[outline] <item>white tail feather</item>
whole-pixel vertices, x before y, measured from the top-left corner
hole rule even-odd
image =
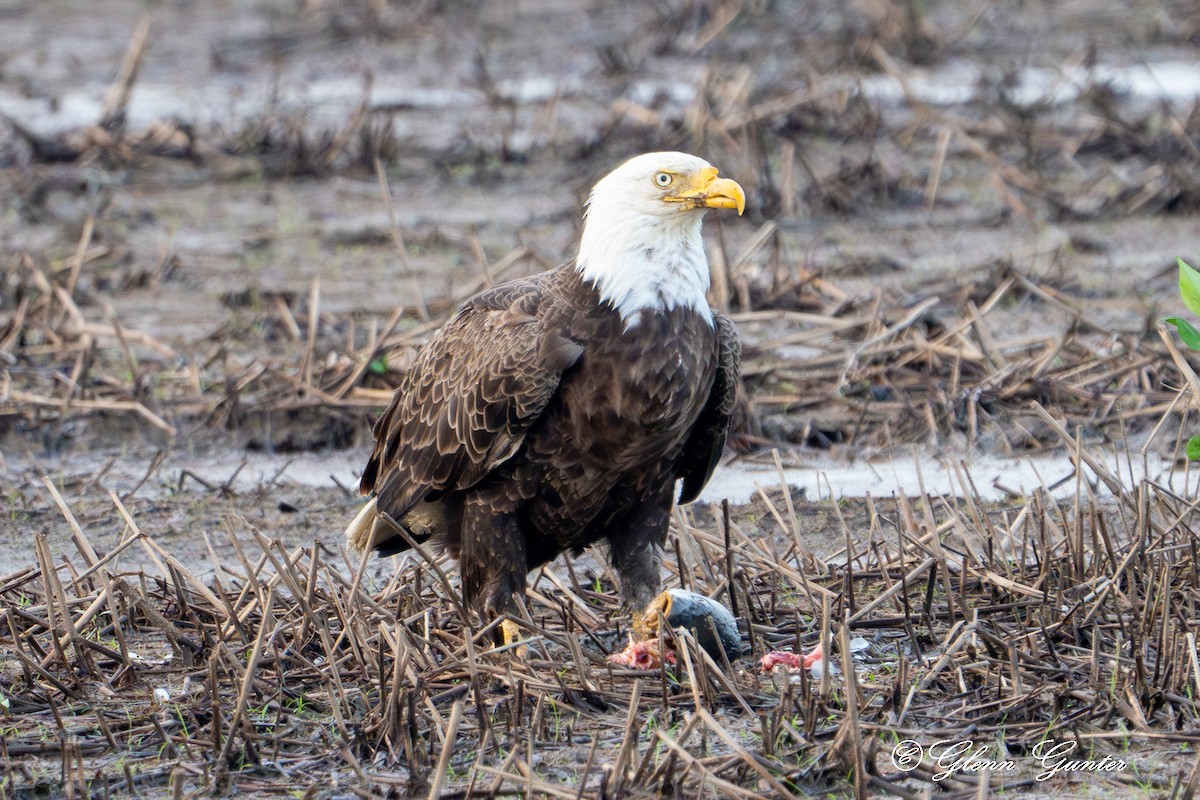
[[[362,508],[346,528],[345,534],[348,546],[354,551],[364,551],[373,544],[373,535],[377,519],[377,498],[372,497]]]

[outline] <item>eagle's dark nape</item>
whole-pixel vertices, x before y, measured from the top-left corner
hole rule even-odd
[[[699,231],[703,208],[743,208],[744,192],[701,159],[677,153],[655,153],[633,159],[600,181],[592,193],[578,259],[562,267],[495,287],[470,299],[422,348],[374,430],[376,442],[360,483],[370,500],[346,530],[350,546],[390,555],[409,548],[409,539],[444,547],[459,561],[464,601],[488,622],[497,617],[513,617],[529,571],[565,552],[607,539],[625,607],[641,634],[641,611],[661,592],[660,553],[665,541],[677,483],[682,482],[681,503],[696,499],[721,456],[739,382],[739,352],[735,325],[707,304],[708,268]],[[517,629],[510,621],[502,631],[510,642]],[[391,518],[405,533],[379,521]]]

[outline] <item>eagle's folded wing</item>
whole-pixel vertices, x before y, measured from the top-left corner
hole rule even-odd
[[[562,373],[578,360],[584,348],[557,330],[548,330],[538,313],[541,298],[539,281],[532,279],[481,294],[468,304],[425,345],[375,428],[376,445],[359,484],[363,494],[375,492],[378,511],[398,519],[423,499],[434,499],[439,493],[467,489],[518,452],[527,431],[543,413],[558,387]]]
[[[683,451],[679,475],[683,480],[679,502],[686,504],[694,501],[706,485],[722,455],[732,414],[736,404],[740,370],[740,350],[736,328],[732,321],[719,312],[713,312],[718,344],[718,364],[710,396],[694,426]]]

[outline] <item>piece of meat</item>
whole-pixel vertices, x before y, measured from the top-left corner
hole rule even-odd
[[[640,670],[650,670],[660,668],[665,657],[666,663],[674,665],[676,661],[675,654],[670,650],[664,648],[661,640],[657,638],[635,641],[631,635],[628,645],[621,651],[612,653],[608,657],[608,662],[612,664]]]
[[[770,673],[777,667],[783,666],[789,673],[797,673],[804,669],[824,670],[825,660],[822,647],[818,645],[815,649],[806,654],[800,655],[793,653],[781,651],[772,651],[763,656],[760,662],[760,668],[763,673]]]

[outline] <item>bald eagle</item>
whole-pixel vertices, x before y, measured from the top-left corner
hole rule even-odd
[[[661,590],[660,560],[678,482],[680,504],[696,500],[722,454],[738,384],[740,354],[735,325],[708,304],[709,267],[701,236],[702,217],[709,208],[745,210],[744,190],[701,158],[675,151],[635,156],[599,181],[590,194],[577,259],[555,269],[488,289],[469,300],[423,347],[374,428],[375,444],[359,486],[371,498],[345,531],[351,548],[391,555],[409,547],[397,524],[416,542],[431,540],[458,558],[464,601],[489,619],[500,617],[503,642],[516,640],[515,596],[524,592],[527,572],[557,557],[606,539],[635,634],[646,635],[645,609]]]

